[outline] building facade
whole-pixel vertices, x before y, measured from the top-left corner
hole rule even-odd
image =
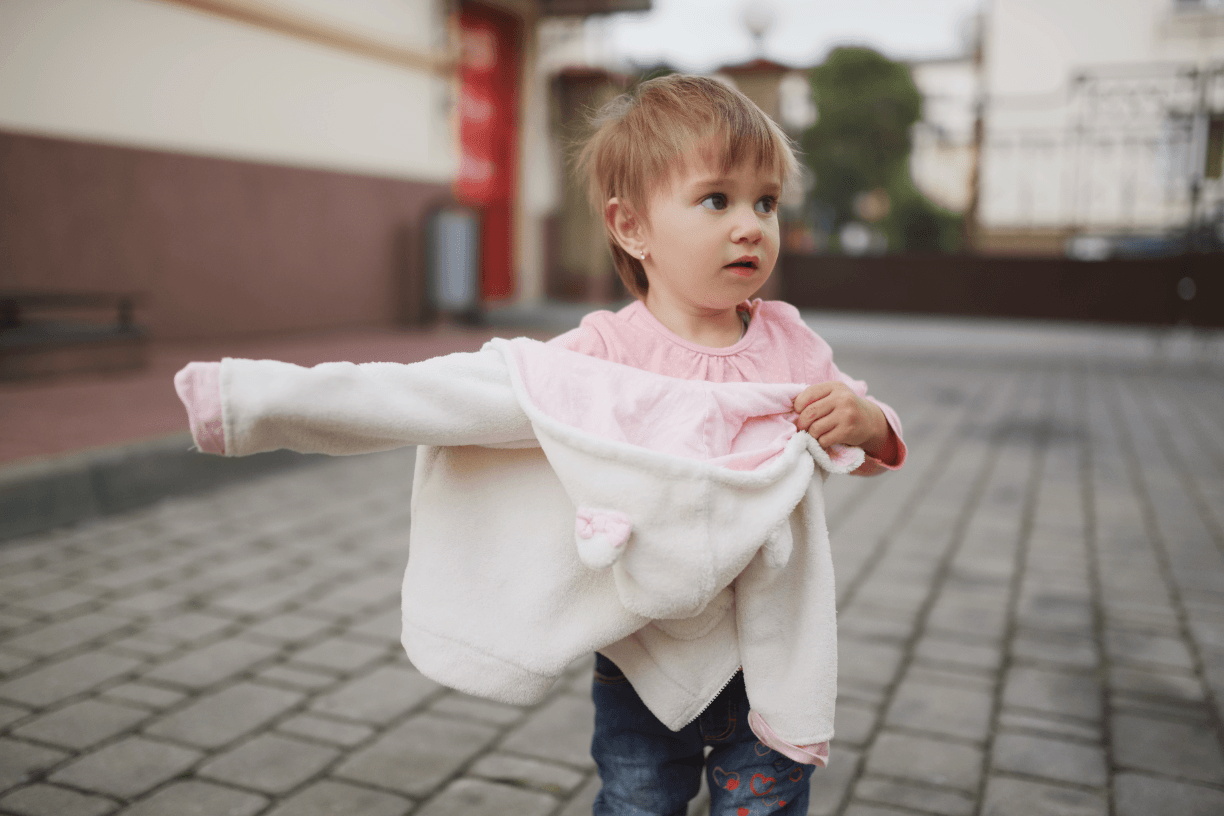
[[[1224,199],[1220,165],[1224,128],[1224,4],[1211,0],[992,0],[986,10],[981,83],[983,112],[977,218],[978,248],[983,251],[1071,255],[1085,258],[1181,251],[1224,239]]]
[[[542,216],[555,197],[534,145],[547,125],[547,88],[536,71],[538,23],[548,15],[582,15],[650,5],[642,0],[255,0],[8,0],[0,5],[0,290],[24,292],[138,292],[146,295],[140,319],[157,338],[199,337],[423,320],[430,300],[425,242],[432,213],[461,206],[474,213],[480,234],[479,298],[486,301],[536,296],[542,289]]]

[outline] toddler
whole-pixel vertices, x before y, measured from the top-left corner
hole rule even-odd
[[[553,342],[493,341],[483,350],[410,365],[333,363],[306,369],[265,360],[191,364],[175,378],[200,449],[234,456],[277,447],[345,454],[420,443],[413,487],[411,550],[404,586],[404,646],[421,672],[461,690],[519,704],[538,701],[572,658],[596,650],[594,756],[603,783],[593,813],[683,815],[706,773],[713,816],[807,813],[811,770],[827,762],[836,676],[833,585],[816,461],[824,471],[870,475],[900,467],[905,457],[898,417],[834,365],[830,349],[788,304],[749,299],[769,278],[779,251],[778,198],[797,170],[789,140],[749,99],[713,79],[676,75],[648,81],[605,107],[581,156],[619,274],[636,301],[618,312],[595,312]]]

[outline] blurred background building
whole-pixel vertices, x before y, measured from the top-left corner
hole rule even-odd
[[[161,338],[221,336],[382,323],[423,324],[438,310],[463,313],[491,305],[556,299],[602,303],[623,298],[597,221],[568,162],[593,109],[644,78],[691,65],[670,65],[668,54],[627,53],[617,25],[667,16],[696,24],[715,7],[699,2],[635,0],[6,0],[0,4],[0,291],[8,331],[45,295],[134,293],[140,323]],[[805,177],[784,203],[784,252],[772,291],[808,307],[1060,317],[1148,322],[1216,321],[1221,286],[1211,261],[1069,273],[1063,262],[1197,257],[1224,247],[1224,0],[989,0],[961,3],[968,11],[943,53],[889,56],[874,42],[832,43],[811,3],[741,3],[703,69],[740,88],[780,122],[803,149]],[[812,44],[805,59],[774,54],[783,37]],[[1098,308],[1111,284],[1124,280],[1131,303]]]
[[[1224,183],[1221,179],[1221,156],[1224,149],[1224,4],[1214,0],[1142,0],[1126,3],[1102,3],[1089,0],[993,0],[985,17],[979,79],[984,123],[979,147],[981,165],[976,248],[990,252],[1068,254],[1085,259],[1113,256],[1148,256],[1224,246]]]
[[[544,221],[561,204],[549,142],[550,78],[540,70],[539,28],[546,18],[649,8],[648,0],[7,0],[0,4],[0,292],[5,293],[6,329],[22,320],[21,312],[53,302],[33,295],[138,292],[140,322],[161,338],[219,336],[425,319],[431,302],[428,237],[468,244],[479,259],[474,300],[534,299],[543,294]],[[441,211],[452,217],[431,233],[434,215]]]

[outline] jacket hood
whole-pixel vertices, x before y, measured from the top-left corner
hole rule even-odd
[[[717,383],[675,379],[522,338],[489,342],[506,358],[514,393],[555,473],[577,508],[575,539],[581,560],[591,569],[612,568],[621,600],[630,612],[654,619],[693,618],[764,549],[767,562],[779,570],[787,564],[793,543],[789,519],[818,468],[825,473],[848,473],[863,463],[864,453],[858,448],[838,448],[832,457],[807,434],[794,428],[793,400],[805,386],[798,384]]]

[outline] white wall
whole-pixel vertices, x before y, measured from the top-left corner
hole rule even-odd
[[[0,129],[114,144],[427,181],[448,181],[457,171],[456,145],[448,107],[452,92],[447,79],[158,0],[3,0],[0,4]],[[445,24],[437,0],[275,0],[276,4],[316,16],[358,34],[425,51],[436,50],[445,39]]]
[[[291,12],[309,16],[358,34],[394,44],[424,50],[446,45],[441,39],[446,34],[442,21],[434,19],[439,12],[433,0],[259,0],[265,5],[279,7]]]

